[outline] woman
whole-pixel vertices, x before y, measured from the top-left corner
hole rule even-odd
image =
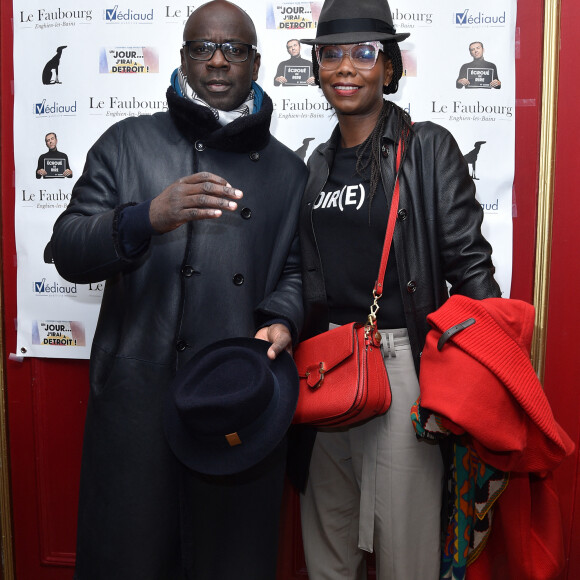
[[[396,92],[403,69],[398,43],[410,35],[395,33],[387,0],[326,0],[321,12],[315,40],[302,40],[312,45],[315,76],[339,121],[329,141],[316,149],[309,160],[310,175],[301,211],[301,237],[306,315],[303,339],[324,332],[332,325],[366,321],[378,269],[395,178],[397,148],[402,151],[398,216],[377,320],[383,335],[383,350],[392,390],[392,403],[388,413],[347,429],[318,430],[311,457],[309,477],[301,503],[304,544],[310,580],[365,579],[365,552],[376,552],[377,580],[435,580],[439,577],[441,496],[444,467],[440,451],[436,444],[417,440],[410,419],[410,408],[419,395],[418,373],[420,353],[428,330],[426,317],[448,298],[447,282],[452,292],[479,299],[501,295],[494,277],[490,246],[481,234],[482,210],[475,198],[475,189],[465,162],[450,132],[430,122],[412,124],[408,114],[382,96]]]

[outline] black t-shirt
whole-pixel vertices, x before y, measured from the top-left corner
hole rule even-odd
[[[389,209],[382,184],[380,180],[369,211],[370,195],[370,183],[368,175],[361,177],[356,172],[356,148],[338,148],[326,185],[314,205],[313,219],[315,235],[320,253],[328,301],[330,321],[336,324],[366,321],[373,301],[372,293],[378,273],[388,218]],[[384,293],[378,303],[380,308],[377,315],[379,328],[405,328],[406,324],[399,286],[394,250],[391,245],[384,283]]]

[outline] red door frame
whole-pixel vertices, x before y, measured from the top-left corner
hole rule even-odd
[[[552,238],[544,386],[555,416],[576,444],[576,453],[565,460],[555,472],[562,507],[568,567],[559,580],[574,580],[580,577],[580,531],[579,527],[580,487],[580,457],[578,451],[580,447],[580,387],[578,356],[575,350],[576,333],[580,327],[580,309],[573,291],[580,286],[580,261],[577,256],[580,245],[580,206],[577,193],[580,135],[578,116],[578,104],[580,100],[580,82],[576,55],[577,35],[577,23],[580,19],[580,5],[574,0],[567,0],[561,3],[558,98],[557,109],[557,133],[554,177]]]
[[[0,5],[0,95],[2,107],[0,122],[4,295],[3,313],[5,369],[11,461],[15,577],[21,580],[61,580],[72,577],[80,447],[88,387],[87,361],[27,359],[20,362],[8,357],[16,348],[16,257],[14,241],[14,168],[12,142],[13,127],[12,114],[12,3],[2,1]],[[578,208],[568,186],[574,182],[575,159],[566,151],[578,151],[578,133],[570,127],[579,84],[574,75],[560,74],[560,88],[553,258],[545,384],[556,416],[575,440],[579,442],[577,379],[575,375],[572,330],[578,328],[578,308],[569,308],[565,293],[580,277],[579,266],[570,263],[569,254],[579,246]],[[543,20],[543,1],[527,0],[518,5],[516,61],[516,171],[514,185],[514,260],[512,297],[533,301],[535,229],[538,184]],[[580,577],[580,554],[575,553],[574,546],[580,546],[579,531],[575,531],[578,460],[577,453],[557,471],[563,503],[567,549],[570,559],[566,579]],[[301,551],[296,494],[288,488],[288,502],[283,518],[279,580],[287,580],[306,577]],[[580,11],[573,0],[562,0],[562,46],[571,48]],[[576,71],[575,50],[562,50],[560,71]],[[563,364],[562,353],[570,352],[570,364]]]
[[[60,580],[71,578],[74,561],[80,453],[88,387],[88,365],[86,361],[33,359],[18,360],[16,350],[16,254],[14,234],[14,217],[15,202],[13,136],[13,37],[12,2],[1,0],[0,5],[0,96],[2,105],[0,119],[2,216],[2,239],[4,366],[11,481],[13,570],[4,568],[5,580]],[[5,553],[10,551],[10,536],[3,536]]]

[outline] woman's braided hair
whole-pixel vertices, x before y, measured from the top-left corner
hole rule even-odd
[[[366,140],[357,147],[356,154],[357,158],[356,163],[356,173],[362,177],[368,174],[370,183],[369,206],[369,220],[372,202],[381,178],[381,170],[380,166],[381,158],[382,139],[386,124],[387,119],[391,113],[396,116],[395,122],[396,130],[395,134],[400,135],[401,142],[396,145],[402,147],[401,166],[411,138],[411,119],[408,113],[398,106],[390,101],[384,100],[380,115],[373,130]]]

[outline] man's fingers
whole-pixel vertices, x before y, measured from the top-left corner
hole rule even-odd
[[[210,182],[214,183],[218,185],[224,185],[229,186],[228,182],[223,178],[217,175],[210,172],[201,172],[182,177],[183,178],[178,179],[179,183],[187,183],[194,184],[199,183]]]
[[[255,333],[255,338],[267,341],[272,343],[268,349],[267,355],[273,361],[283,350],[287,350],[291,355],[292,349],[292,344],[290,332],[285,325],[278,323],[273,324],[273,325],[261,328]]]
[[[276,344],[272,344],[268,350],[267,353],[268,358],[272,360],[275,360],[278,355],[282,352],[283,349],[278,345]]]
[[[182,210],[199,209],[214,209],[234,211],[237,207],[237,203],[234,201],[226,197],[221,197],[219,195],[213,195],[191,192],[184,195],[182,202]]]
[[[217,175],[210,172],[202,172],[186,176],[179,179],[177,183],[192,185],[199,184],[206,191],[213,193],[219,192],[234,197],[242,197],[241,192],[239,189],[232,187],[230,183],[225,179]]]
[[[202,190],[213,195],[225,195],[236,198],[242,198],[242,191],[238,189],[233,187],[227,183],[223,185],[214,183],[209,181],[206,181],[201,184]]]
[[[233,187],[223,179],[208,173],[185,177],[179,180],[178,188],[181,194],[187,198],[196,198],[195,203],[195,207],[202,207],[208,203],[212,206],[216,200],[225,200],[225,203],[219,205],[222,207],[227,207],[227,200],[232,199],[234,200],[243,198],[243,191]],[[212,179],[198,179],[192,180],[189,178],[198,176],[201,175],[212,176]],[[219,184],[213,177],[214,177],[220,180]]]
[[[239,205],[235,202],[243,197],[242,191],[232,186],[223,178],[209,172],[203,172],[185,176],[172,184],[151,202],[149,215],[151,224],[156,231],[163,233],[173,230],[188,221],[219,218],[224,211],[235,211]]]

